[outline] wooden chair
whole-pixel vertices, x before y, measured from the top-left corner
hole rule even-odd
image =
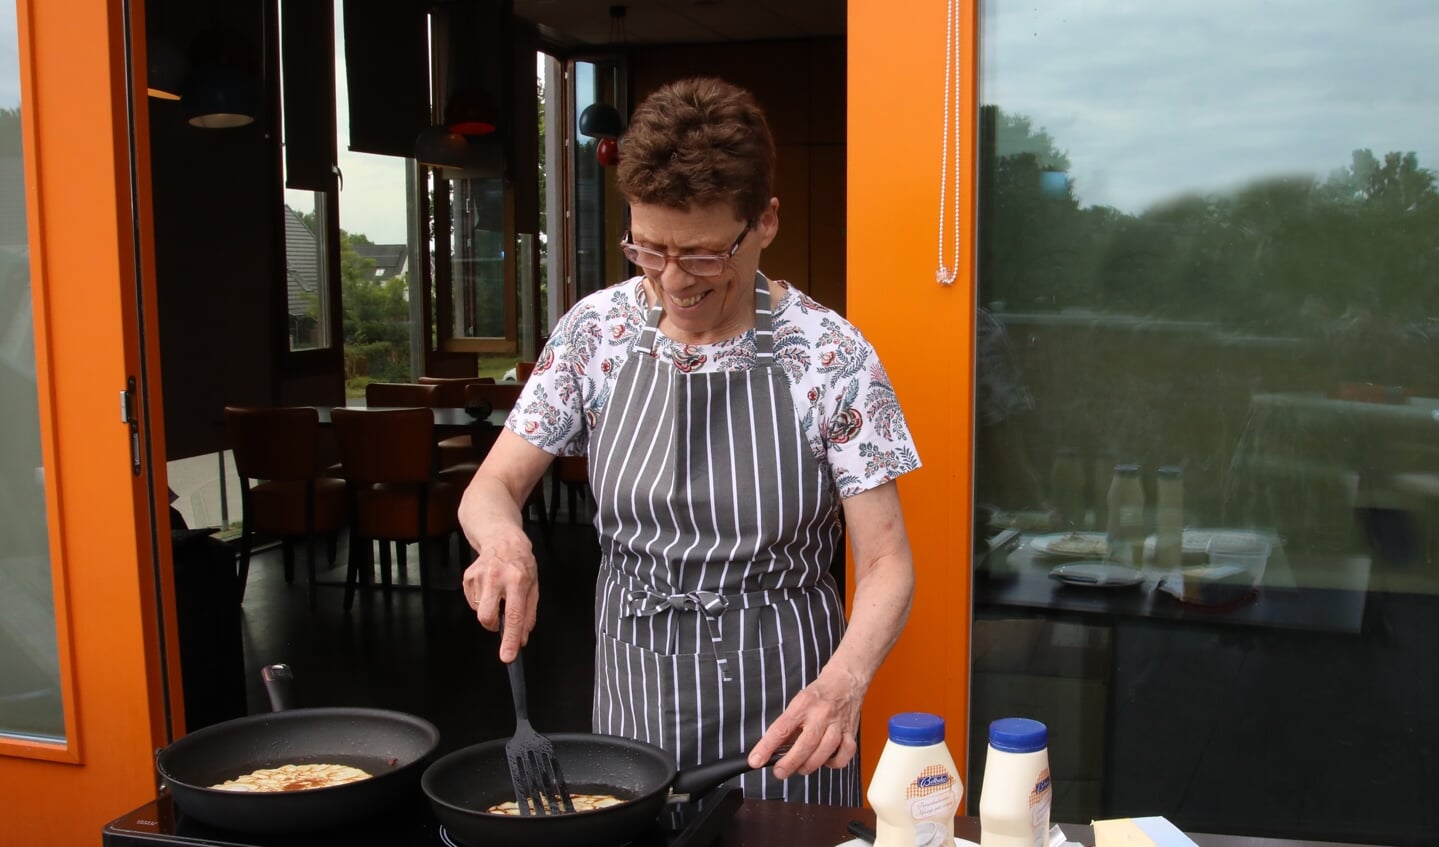
[[[436,386],[416,383],[368,383],[366,387],[365,397],[367,406],[371,408],[432,407],[439,405],[436,401],[439,390]]]
[[[517,362],[516,369],[516,377],[519,383],[523,383],[527,382],[536,366],[536,362],[530,361]]]
[[[317,536],[328,535],[333,539],[346,525],[346,482],[324,474],[320,458],[318,413],[311,407],[252,407],[226,406],[224,414],[238,475],[241,479],[242,528],[238,578],[242,601],[256,534],[278,537],[282,543],[285,580],[292,583],[294,571],[293,542],[300,537],[306,539],[309,597],[313,606],[316,577],[314,546]]]
[[[459,481],[462,486],[467,485],[503,429],[502,425],[492,422],[487,414],[479,414],[487,409],[493,409],[492,401],[513,404],[518,396],[518,386],[491,384],[479,384],[466,387],[465,407],[474,411],[475,419],[469,437],[473,458],[461,463],[443,468],[442,472],[446,477]],[[522,511],[528,519],[531,509],[543,532],[548,535],[551,527],[550,515],[546,508],[542,483],[538,483],[531,491]]]
[[[441,407],[454,407],[459,408],[465,406],[465,387],[471,384],[494,384],[496,380],[492,377],[442,377],[422,376],[417,379],[418,384],[436,385],[437,391],[435,401],[433,405]]]
[[[332,411],[332,423],[349,487],[351,539],[344,608],[351,609],[355,590],[359,584],[361,561],[369,562],[370,541],[381,541],[381,577],[386,588],[391,587],[389,541],[401,545],[417,541],[419,548],[420,589],[428,589],[431,546],[438,546],[443,557],[447,546],[431,544],[459,530],[457,511],[462,488],[453,481],[439,477],[435,463],[433,415],[428,409],[412,408],[367,410],[338,408]],[[428,591],[423,596],[428,606]]]
[[[552,524],[557,520],[561,486],[563,485],[568,496],[568,506],[569,518],[572,523],[576,521],[578,514],[578,504],[582,501],[588,504],[589,498],[587,460],[586,456],[562,456],[557,458],[552,474],[552,483],[549,510],[549,519]]]
[[[467,406],[466,393],[470,385],[483,384],[494,385],[494,377],[468,377],[458,378],[421,376],[418,383],[437,387],[434,406],[463,408]],[[444,469],[475,462],[483,457],[483,452],[476,451],[469,433],[445,436],[439,440],[438,447],[440,467]]]

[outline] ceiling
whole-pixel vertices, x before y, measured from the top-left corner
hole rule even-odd
[[[543,39],[557,46],[594,47],[615,44],[669,43],[674,44],[842,36],[846,33],[846,0],[636,0],[616,6],[594,0],[513,0],[515,16],[538,25]],[[615,9],[624,10],[618,22],[610,16]]]

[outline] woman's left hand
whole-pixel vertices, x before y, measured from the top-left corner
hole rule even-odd
[[[857,751],[857,733],[866,685],[839,670],[828,670],[794,697],[785,710],[771,725],[750,753],[749,762],[752,767],[762,767],[787,744],[789,748],[771,770],[775,777],[782,780],[794,774],[807,775],[826,765],[833,768],[842,768],[848,764]]]
[[[750,752],[749,765],[760,769],[785,744],[791,745],[771,771],[779,779],[812,773],[821,766],[844,767],[855,757],[862,700],[883,659],[897,639],[907,617],[914,588],[913,565],[895,484],[890,482],[844,500],[847,531],[855,563],[855,587],[848,630],[836,650],[813,683],[799,691]]]

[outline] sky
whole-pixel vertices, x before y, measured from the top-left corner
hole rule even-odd
[[[338,162],[343,178],[343,186],[340,192],[340,228],[350,233],[362,234],[376,244],[402,244],[407,242],[406,160],[388,156],[349,152],[349,119],[347,95],[347,79],[343,46],[343,3],[335,3],[337,74],[336,114],[338,131]],[[286,201],[291,208],[313,210],[313,194],[286,189]]]
[[[1439,32],[1439,4],[1428,0],[1335,1],[1289,0],[1214,0],[1185,4],[1144,0],[1047,0],[1027,3],[983,3],[981,101],[1030,118],[1034,127],[1043,127],[1071,160],[1070,176],[1082,205],[1109,205],[1133,214],[1185,192],[1226,192],[1260,177],[1301,174],[1322,178],[1349,163],[1354,149],[1417,152],[1420,166],[1439,170],[1439,78],[1433,56]]]

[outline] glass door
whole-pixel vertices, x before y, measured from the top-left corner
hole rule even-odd
[[[1439,17],[1423,3],[1339,4],[1318,17],[1296,3],[1189,2],[1119,7],[1077,4],[1044,7],[994,0],[980,4],[976,497],[994,545],[975,582],[971,784],[982,774],[987,721],[1016,714],[1049,722],[1057,820],[1160,812],[1191,830],[1409,845],[1433,841],[1428,748],[1439,729],[1439,693],[1431,659],[1439,612],[1439,286],[1439,66],[1429,45]],[[1116,478],[1140,483],[1121,503]]]

